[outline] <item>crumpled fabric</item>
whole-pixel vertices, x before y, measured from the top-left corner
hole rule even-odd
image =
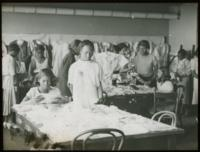
[[[94,105],[88,108],[77,107],[73,102],[66,104],[62,104],[62,106],[57,107],[54,105],[16,105],[13,107],[17,113],[23,116],[27,119],[38,128],[41,132],[46,134],[54,142],[65,142],[70,141],[76,136],[82,132],[87,130],[101,128],[115,128],[123,131],[127,135],[131,135],[142,134],[151,132],[156,131],[168,130],[177,129],[165,124],[156,122],[136,114],[132,114],[121,110],[114,106],[109,107],[104,105]],[[96,136],[101,138],[102,136]]]
[[[119,85],[116,87],[117,86],[108,85],[106,87],[105,85],[103,89],[107,94],[109,96],[124,95],[129,95],[137,93],[138,94],[142,94],[153,93],[155,88],[151,88],[147,86],[141,85],[137,85],[138,90],[137,88],[137,90],[133,88],[130,86]]]

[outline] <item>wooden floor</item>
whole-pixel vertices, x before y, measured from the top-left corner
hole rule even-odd
[[[183,120],[183,128],[185,129],[185,133],[183,135],[179,136],[177,140],[177,144],[176,149],[179,150],[197,150],[198,148],[198,129],[197,124],[194,117],[185,117]],[[4,129],[3,132],[3,140],[4,140],[3,144],[4,150],[30,150],[30,146],[31,148],[33,143],[31,143],[28,145],[25,144],[23,138],[19,136],[14,137],[13,141],[12,139],[11,141],[10,135],[7,129]]]

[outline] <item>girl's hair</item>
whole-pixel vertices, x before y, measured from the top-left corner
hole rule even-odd
[[[75,54],[78,55],[80,52],[79,46],[81,42],[80,40],[76,39],[72,41],[69,45],[69,50]]]
[[[8,52],[17,52],[17,54],[20,50],[19,46],[16,44],[16,43],[12,42],[8,45],[7,49],[8,47]]]
[[[142,46],[147,47],[145,48],[150,49],[150,45],[148,41],[146,40],[141,40],[138,44],[138,46],[136,47]]]
[[[39,45],[37,44],[35,48],[35,52],[40,53],[42,53],[43,54],[45,50],[45,47],[43,45]]]
[[[187,51],[183,49],[181,49],[178,51],[178,55],[179,54],[185,58],[187,55]]]
[[[94,52],[94,47],[93,43],[89,40],[84,40],[80,43],[79,47],[81,52],[81,50],[84,46],[88,46],[92,49],[90,50]]]
[[[46,68],[41,70],[40,71],[35,77],[34,84],[34,86],[36,86],[40,85],[39,82],[40,79],[44,76],[50,77],[49,78],[52,86],[55,86],[57,81],[57,78],[56,77],[50,69]]]
[[[124,43],[120,43],[116,45],[115,46],[115,53],[117,53],[117,54],[124,48],[128,49],[128,46]]]

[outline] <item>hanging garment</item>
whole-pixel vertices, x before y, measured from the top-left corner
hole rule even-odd
[[[28,71],[29,66],[31,59],[32,53],[27,41],[20,39],[21,40],[16,40],[10,43],[14,43],[18,45],[20,49],[20,51],[17,56],[17,60],[21,61],[19,62],[24,62],[26,67],[26,71]]]
[[[118,71],[124,67],[128,62],[128,60],[122,55],[110,52],[102,52],[104,53],[95,54],[94,59],[102,68],[103,72],[103,83],[106,83],[111,84],[112,76],[112,75],[114,71]]]
[[[69,49],[68,48],[69,44],[65,42],[52,41],[51,43],[52,47],[52,64],[53,68],[52,70],[55,76],[58,76],[60,67],[65,56],[69,53]]]
[[[98,42],[94,42],[94,53],[100,53],[99,43]]]
[[[26,67],[24,62],[16,61],[16,73],[18,73],[22,74],[26,73]]]
[[[3,116],[6,116],[10,114],[11,113],[11,109],[14,104],[16,104],[16,96],[14,86],[14,76],[16,72],[15,65],[15,61],[13,57],[8,54],[4,56],[2,60],[2,71],[3,81],[2,79],[3,85]]]
[[[7,53],[7,47],[5,43],[6,42],[2,42],[2,57],[6,55]]]
[[[159,68],[162,67],[167,67],[169,63],[169,45],[165,43],[163,44],[161,44],[155,47],[155,49],[153,53],[156,58],[158,62],[158,66]]]
[[[47,57],[42,63],[38,62],[38,60],[34,58],[32,59],[34,59],[36,64],[36,69],[35,67],[34,73],[37,73],[42,70],[42,69],[49,68],[48,61]]]

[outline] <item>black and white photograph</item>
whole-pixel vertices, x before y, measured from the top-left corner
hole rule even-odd
[[[198,23],[198,2],[128,2],[119,2],[70,2],[53,2],[1,3],[2,25],[2,59],[2,121],[3,150],[105,150],[110,151],[117,150],[121,151],[132,150],[198,150]]]

